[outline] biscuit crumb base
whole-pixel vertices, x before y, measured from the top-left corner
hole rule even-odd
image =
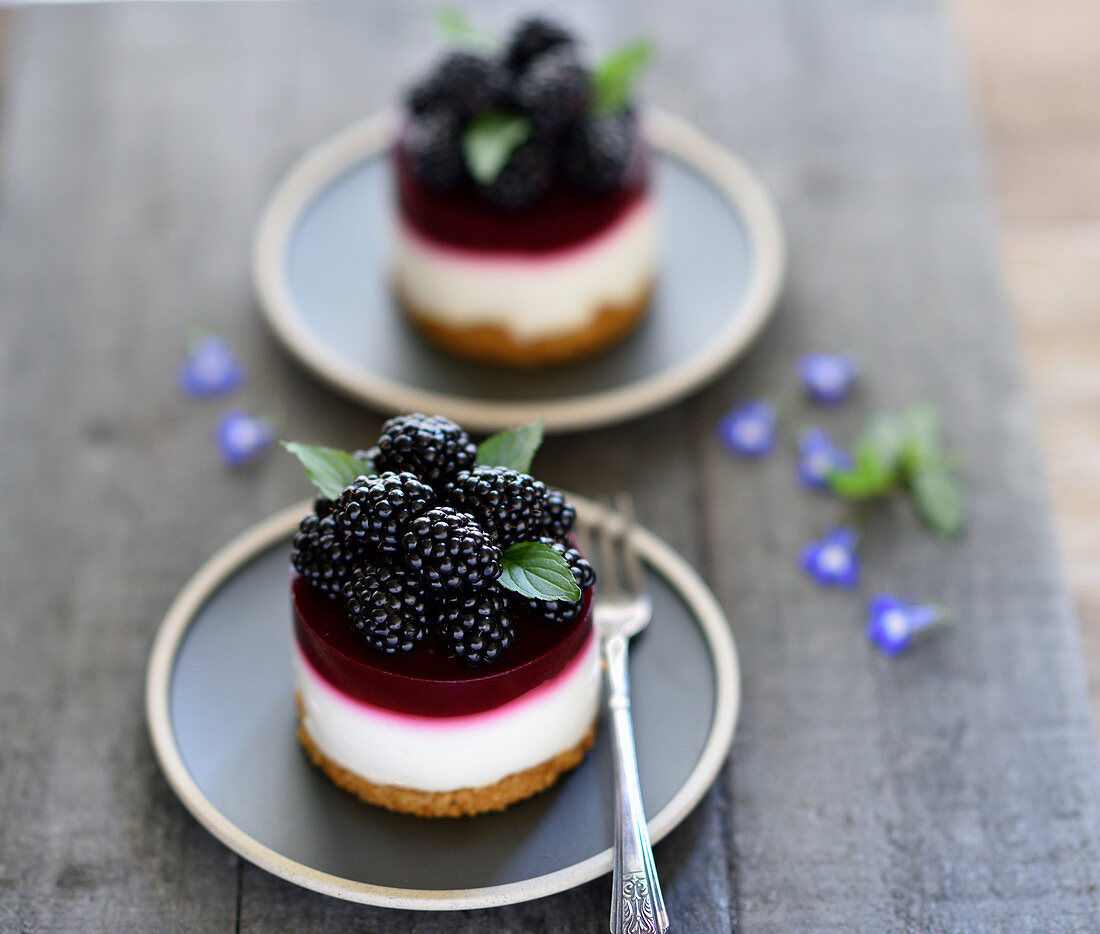
[[[635,300],[621,304],[606,305],[599,309],[592,322],[581,329],[532,340],[518,340],[508,328],[495,324],[460,326],[444,323],[427,309],[420,308],[407,301],[398,286],[398,298],[407,318],[424,337],[437,346],[457,356],[474,361],[527,369],[571,362],[597,354],[621,339],[638,325],[649,305],[653,291],[653,283],[646,283]]]
[[[312,762],[317,766],[338,786],[354,794],[364,801],[393,811],[427,817],[459,817],[500,810],[546,789],[555,783],[562,774],[578,766],[595,741],[596,724],[595,720],[580,743],[531,768],[509,775],[492,785],[441,792],[422,791],[398,786],[373,783],[338,764],[322,752],[301,721],[297,732],[298,738]]]

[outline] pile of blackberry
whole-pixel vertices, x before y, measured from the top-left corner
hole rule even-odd
[[[442,195],[473,187],[489,202],[507,211],[522,211],[537,203],[560,175],[586,192],[604,195],[616,189],[626,176],[639,142],[636,121],[631,110],[609,115],[594,115],[590,107],[592,85],[590,72],[579,59],[575,37],[556,22],[540,17],[526,19],[515,28],[500,57],[490,57],[469,51],[451,51],[408,95],[410,120],[401,145],[411,170],[426,188]],[[488,185],[477,185],[467,172],[462,147],[462,134],[473,119],[488,113],[520,114],[531,120],[531,137],[514,151],[497,178]]]
[[[350,623],[372,649],[389,654],[409,652],[425,641],[440,643],[448,653],[474,666],[494,663],[516,638],[515,614],[534,615],[552,624],[575,620],[584,602],[527,600],[499,586],[503,549],[520,541],[541,541],[553,547],[565,560],[582,591],[594,584],[594,570],[568,539],[576,513],[563,496],[532,477],[508,468],[476,466],[476,449],[463,429],[448,419],[416,414],[388,419],[368,460],[379,473],[357,478],[334,500],[317,497],[313,513],[303,519],[292,544],[293,567],[326,597],[341,600]]]

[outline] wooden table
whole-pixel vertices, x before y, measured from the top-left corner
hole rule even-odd
[[[688,6],[651,1],[574,7],[580,24],[602,44],[643,26],[662,38],[653,96],[746,155],[770,184],[782,207],[794,262],[778,318],[749,358],[713,387],[670,411],[606,431],[552,439],[539,462],[546,478],[584,493],[630,488],[647,524],[683,551],[707,576],[731,616],[744,667],[744,706],[731,764],[690,820],[656,849],[678,931],[857,931],[1100,930],[1100,782],[1075,629],[1058,569],[1028,411],[996,275],[985,172],[941,10],[929,0],[890,5],[851,0],[788,6],[761,0]],[[219,466],[209,435],[221,407],[182,401],[174,380],[188,330],[205,323],[229,337],[251,368],[241,406],[282,413],[289,436],[353,446],[376,431],[380,419],[329,393],[288,361],[258,321],[246,269],[251,228],[265,195],[294,158],[322,135],[391,100],[430,36],[428,5],[374,3],[30,8],[6,14],[7,69],[0,141],[0,436],[5,444],[0,483],[0,929],[32,931],[597,931],[604,926],[607,880],[539,902],[489,912],[419,915],[362,908],[300,890],[236,859],[186,815],[153,763],[142,719],[142,672],[153,632],[172,595],[207,554],[241,529],[305,492],[297,465],[283,455],[235,475]],[[867,578],[859,597],[815,590],[796,568],[799,546],[838,516],[833,503],[795,490],[787,457],[750,467],[732,462],[713,439],[713,424],[734,398],[789,388],[800,352],[857,346],[871,361],[860,402],[820,421],[844,436],[870,411],[925,396],[939,403],[969,455],[974,517],[963,543],[937,546],[900,511],[887,511],[866,532]],[[860,631],[863,598],[885,587],[950,604],[960,619],[954,631],[891,663],[867,647]]]

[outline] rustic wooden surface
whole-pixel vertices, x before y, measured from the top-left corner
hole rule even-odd
[[[793,270],[780,314],[750,358],[712,388],[670,411],[607,431],[552,439],[539,462],[546,479],[588,494],[625,487],[635,492],[643,519],[702,568],[732,618],[744,669],[744,707],[731,764],[690,821],[656,849],[678,931],[1100,931],[1100,784],[1077,639],[1055,552],[1015,347],[999,291],[985,172],[948,27],[934,2],[781,4],[766,0],[685,8],[651,1],[574,7],[586,30],[608,42],[637,21],[661,37],[662,55],[652,95],[747,155],[777,194],[789,231]],[[324,134],[389,101],[430,37],[429,6],[377,4],[167,5],[17,10],[7,15],[5,96],[0,128],[0,437],[4,438],[0,555],[0,929],[32,931],[599,931],[606,922],[606,879],[544,901],[488,912],[433,915],[367,909],[300,890],[238,860],[188,817],[156,770],[140,711],[143,666],[156,624],[179,586],[207,554],[242,528],[304,493],[298,468],[284,455],[235,475],[218,465],[209,435],[222,406],[182,402],[173,383],[187,331],[205,323],[230,337],[252,371],[239,405],[282,413],[289,435],[352,446],[373,433],[380,420],[327,392],[289,362],[258,321],[246,273],[250,229],[266,193],[298,153]],[[867,580],[858,597],[814,590],[795,568],[800,544],[838,517],[833,503],[796,490],[786,456],[753,467],[732,463],[712,439],[713,422],[735,397],[790,387],[794,360],[807,348],[863,347],[870,367],[859,403],[814,417],[844,435],[868,412],[922,396],[938,401],[969,454],[975,516],[965,542],[946,548],[928,540],[901,510],[880,516],[866,531]],[[860,635],[861,599],[883,587],[948,603],[960,618],[955,630],[895,662],[876,656]]]
[[[1094,718],[1100,716],[1100,497],[1095,480],[1100,473],[1100,250],[1100,94],[1100,4],[1086,0],[952,0],[986,122],[1000,209],[1001,256],[1007,284],[1022,332],[1025,363],[1038,414],[1043,453],[1052,492],[1066,576],[1079,613],[1093,701]]]

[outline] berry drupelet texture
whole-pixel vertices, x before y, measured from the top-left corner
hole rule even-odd
[[[461,145],[461,125],[457,116],[449,110],[433,107],[411,120],[403,138],[403,148],[412,170],[427,189],[440,194],[455,190],[465,182],[467,175]]]
[[[399,473],[386,472],[372,476],[357,478],[337,499],[335,513],[338,524],[347,539],[370,544],[382,552],[393,553],[400,551],[402,537],[410,521],[434,505],[435,495],[432,489],[407,472]]]
[[[445,489],[445,497],[455,509],[473,516],[480,526],[502,547],[518,542],[536,538],[541,534],[548,493],[543,483],[526,474],[504,467],[476,467],[472,470],[460,472]]]
[[[600,118],[587,118],[577,121],[565,136],[562,152],[562,164],[565,175],[577,186],[595,194],[608,194],[622,183],[637,143],[637,131],[634,119],[627,113]]]
[[[562,492],[557,490],[548,490],[544,503],[543,518],[543,525],[550,538],[563,539],[571,532],[575,522],[576,514],[575,509]]]
[[[334,515],[330,513],[322,518],[312,514],[304,517],[292,542],[291,562],[294,568],[318,590],[331,597],[339,596],[352,568],[361,556],[362,548],[356,544],[346,541],[338,528]]]
[[[496,63],[480,55],[466,51],[455,51],[445,56],[427,78],[413,88],[408,97],[409,108],[415,114],[421,114],[436,108],[445,109],[464,120],[494,108],[502,102],[507,91],[510,76]]]
[[[387,564],[364,563],[355,569],[343,589],[344,606],[351,624],[374,649],[389,654],[411,651],[423,637],[428,626],[427,606],[418,580]]]
[[[534,137],[518,147],[495,180],[480,190],[487,201],[507,211],[520,211],[531,207],[541,200],[552,184],[556,167],[556,154],[552,145],[542,138]]]
[[[587,106],[590,94],[590,80],[588,72],[577,60],[571,47],[562,47],[540,57],[516,81],[513,88],[513,97],[520,109],[530,117],[536,134],[544,137],[558,134],[573,120],[581,115]]]
[[[511,645],[515,638],[515,630],[509,611],[508,602],[502,590],[495,584],[473,594],[465,594],[446,600],[441,604],[439,614],[439,630],[448,649],[468,664],[475,666],[494,663],[503,651]]]
[[[572,34],[559,24],[545,17],[531,17],[520,22],[511,35],[505,54],[505,66],[516,72],[522,71],[536,58],[552,49],[574,46],[574,39]]]
[[[402,538],[405,565],[418,574],[423,585],[434,591],[471,591],[486,587],[500,576],[502,568],[502,551],[472,517],[447,506],[437,506],[412,520]]]
[[[391,472],[410,472],[425,483],[434,486],[447,481],[461,471],[469,469],[475,464],[477,450],[466,432],[454,422],[442,417],[415,414],[391,418],[384,423],[378,444],[378,452],[374,462],[377,470]]]

